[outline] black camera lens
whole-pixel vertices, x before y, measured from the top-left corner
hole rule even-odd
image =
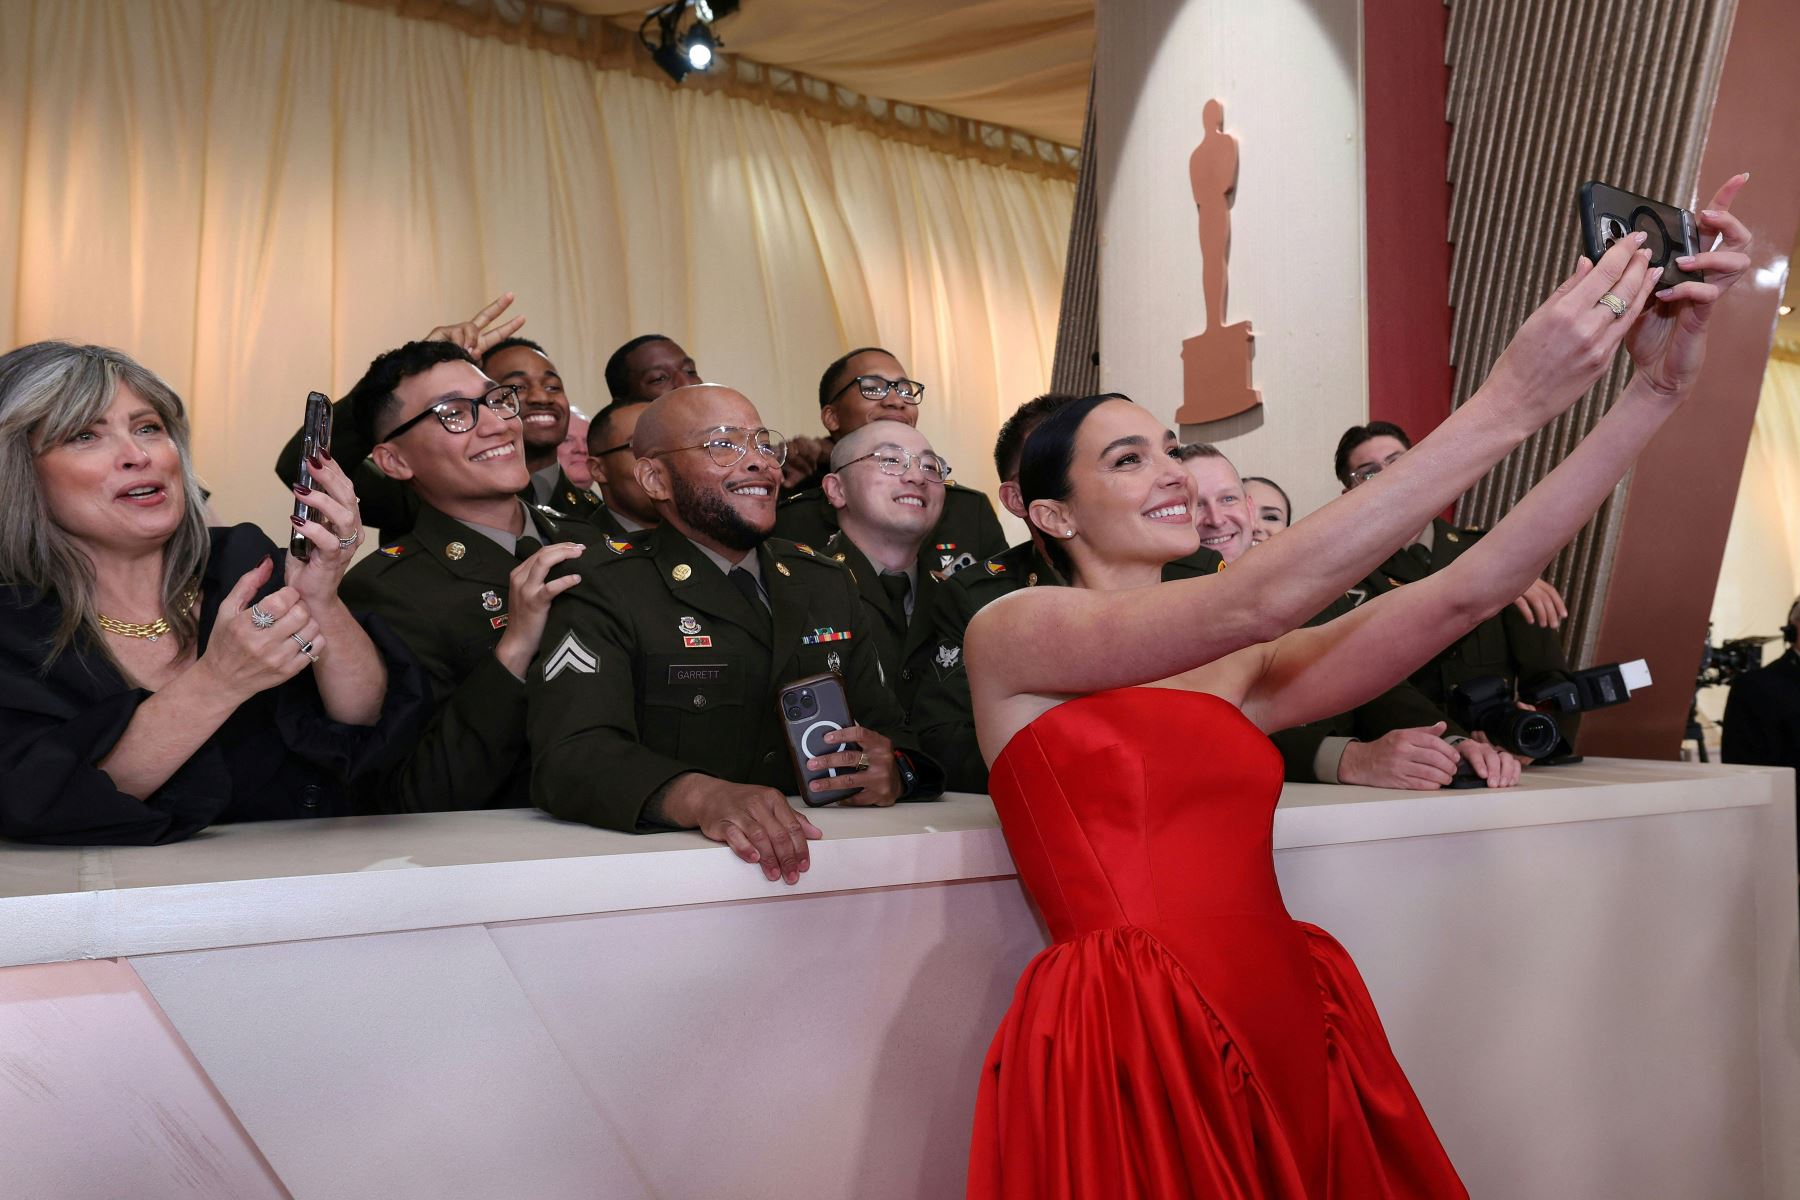
[[[786,716],[791,720],[799,720],[802,715],[800,709],[796,706],[790,705],[785,708]]]
[[[1545,714],[1519,711],[1512,716],[1502,738],[1496,740],[1519,755],[1534,759],[1547,757],[1555,750],[1561,739],[1559,728],[1551,718]]]

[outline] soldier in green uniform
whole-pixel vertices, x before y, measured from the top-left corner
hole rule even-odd
[[[1454,687],[1480,677],[1495,676],[1522,687],[1567,674],[1570,665],[1554,628],[1567,614],[1561,598],[1549,584],[1540,580],[1511,606],[1482,623],[1412,675],[1410,682],[1438,707],[1446,708]],[[1457,526],[1436,517],[1411,544],[1391,555],[1365,584],[1372,589],[1394,587],[1416,582],[1447,566],[1483,535],[1481,530]],[[1383,421],[1347,429],[1336,450],[1334,468],[1345,490],[1367,483],[1411,447],[1404,430]],[[1579,714],[1555,714],[1555,719],[1564,736],[1563,754],[1572,746],[1579,727]]]
[[[371,808],[400,812],[518,806],[529,802],[524,680],[554,595],[575,585],[576,576],[547,580],[550,569],[574,559],[582,549],[565,525],[546,509],[530,510],[520,497],[527,478],[517,385],[495,385],[453,341],[413,342],[378,357],[344,402],[364,423],[357,436],[373,447],[373,461],[387,477],[416,494],[419,512],[411,530],[353,566],[339,589],[349,605],[382,616],[426,669],[437,711],[407,758],[370,789]]]
[[[885,683],[894,691],[904,709],[909,708],[920,677],[914,664],[930,632],[932,605],[945,584],[932,573],[920,571],[917,559],[921,542],[931,533],[941,516],[949,468],[918,429],[895,421],[874,421],[838,440],[832,450],[831,469],[822,486],[839,519],[840,529],[825,546],[826,552],[849,567],[869,612]]]
[[[925,386],[909,378],[896,357],[881,348],[867,347],[854,350],[833,362],[822,375],[819,390],[822,423],[834,441],[874,420],[889,419],[916,426]],[[990,500],[982,493],[953,483],[947,484],[943,514],[931,535],[922,543],[918,557],[919,571],[947,577],[1005,549],[1005,538]],[[782,502],[776,516],[775,535],[821,546],[838,530],[835,512],[816,480],[806,481]]]
[[[587,429],[587,464],[602,499],[604,516],[596,520],[610,536],[625,538],[656,526],[659,520],[654,506],[635,478],[637,459],[630,446],[638,420],[650,402],[629,399],[614,401],[594,417]]]
[[[556,601],[527,685],[533,800],[552,815],[628,832],[694,827],[762,867],[767,878],[796,882],[819,831],[784,799],[797,785],[776,705],[777,689],[799,678],[829,671],[841,674],[856,726],[824,736],[828,744],[858,743],[860,751],[840,750],[811,761],[850,775],[862,790],[843,803],[874,806],[936,794],[939,774],[904,730],[900,706],[880,681],[878,650],[847,568],[812,547],[769,538],[785,447],[742,394],[717,385],[697,385],[662,396],[641,415],[634,437],[638,480],[657,507],[662,522],[655,531],[590,547],[574,567],[583,581]],[[843,787],[842,776],[816,789]]]

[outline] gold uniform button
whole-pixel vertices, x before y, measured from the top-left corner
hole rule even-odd
[[[1460,538],[1457,532],[1453,530],[1446,531],[1446,536],[1449,541],[1453,543],[1459,542]]]
[[[781,575],[786,576],[791,576],[791,572],[786,564],[777,562],[776,568]]]
[[[1036,586],[1038,582],[1038,576],[1036,572],[1032,572],[1028,574],[1027,581],[1028,586]]]
[[[459,541],[453,541],[445,547],[445,554],[451,561],[458,561],[465,557],[467,551],[465,545]]]
[[[671,578],[677,582],[684,581],[690,578],[692,573],[691,567],[687,564],[679,564],[672,568],[671,573]]]

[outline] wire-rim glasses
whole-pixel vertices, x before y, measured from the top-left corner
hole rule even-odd
[[[688,450],[704,450],[716,467],[729,468],[743,460],[752,447],[770,459],[777,468],[785,463],[788,453],[788,443],[783,435],[766,427],[749,428],[729,426],[719,426],[704,431],[699,442],[655,452],[659,455]]]
[[[915,463],[923,476],[929,481],[941,484],[947,482],[951,473],[950,463],[931,451],[915,452],[896,447],[880,447],[870,453],[844,463],[839,471],[853,464],[873,460],[883,474],[903,477]]]

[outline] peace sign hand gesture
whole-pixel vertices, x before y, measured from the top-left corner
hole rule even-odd
[[[508,292],[495,299],[463,323],[434,328],[423,340],[428,341],[441,340],[456,343],[478,360],[492,346],[516,333],[527,320],[524,316],[516,316],[500,322],[499,317],[513,302],[515,294]]]

